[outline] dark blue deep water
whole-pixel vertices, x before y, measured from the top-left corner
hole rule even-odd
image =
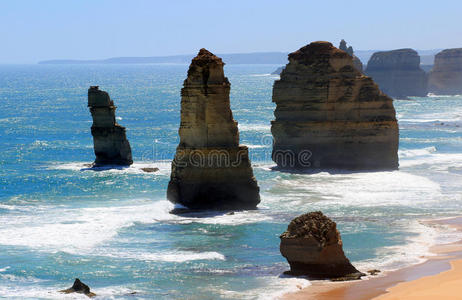
[[[431,228],[421,224],[420,220],[462,214],[462,96],[435,96],[395,101],[400,125],[400,170],[395,172],[290,174],[272,171],[270,122],[273,118],[272,85],[277,76],[269,75],[278,65],[226,65],[225,71],[231,83],[231,101],[234,117],[239,123],[241,143],[249,146],[255,174],[262,191],[262,201],[257,211],[237,212],[233,215],[210,214],[178,216],[167,213],[174,207],[166,199],[165,194],[170,172],[170,162],[178,142],[180,92],[188,65],[2,65],[0,73],[0,298],[66,299],[56,291],[70,286],[76,276],[89,284],[99,298],[156,299],[268,299],[294,289],[296,285],[308,285],[309,281],[280,276],[289,267],[279,252],[279,236],[293,217],[309,211],[321,210],[338,223],[347,255],[361,269],[376,268],[388,270],[419,262],[430,245],[456,239],[456,235],[444,228]],[[87,107],[87,89],[91,84],[109,92],[118,107],[117,120],[126,127],[136,164],[129,168],[96,172],[85,170],[85,164],[94,160],[90,129],[91,117]],[[159,167],[159,173],[143,173],[140,167]],[[67,298],[86,298],[72,295]]]

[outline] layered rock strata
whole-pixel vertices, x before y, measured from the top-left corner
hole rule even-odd
[[[91,86],[88,91],[88,104],[93,120],[93,124],[91,129],[94,145],[94,150],[96,157],[94,164],[94,166],[112,165],[130,165],[133,163],[132,158],[131,148],[126,136],[125,128],[117,123],[115,117],[115,113],[116,107],[106,91],[99,90],[99,86]]]
[[[447,49],[440,52],[435,56],[434,66],[429,75],[429,91],[436,94],[451,95],[462,94],[462,48],[457,48],[455,49]]]
[[[345,255],[343,250],[341,237],[336,227],[336,223],[331,220],[322,213],[318,211],[305,214],[293,219],[290,223],[287,229],[280,237],[281,242],[280,247],[281,254],[286,258],[290,266],[289,274],[299,276],[308,276],[312,278],[343,280],[358,279],[366,274],[361,273],[353,266]]]
[[[253,174],[248,154],[248,148],[239,144],[239,135],[237,123],[233,118],[229,100],[230,84],[224,73],[222,60],[205,49],[201,49],[199,53],[192,61],[181,94],[181,122],[179,132],[180,140],[172,166],[171,179],[168,186],[167,197],[171,202],[181,204],[191,209],[254,209],[260,201],[258,184]]]
[[[392,99],[380,91],[371,78],[364,75],[354,68],[351,56],[326,42],[314,42],[289,55],[289,62],[279,78],[273,85],[273,100],[276,104],[275,117],[271,129],[274,141],[272,157],[279,167],[283,169],[326,168],[345,169],[396,169],[398,165],[398,126]]]
[[[366,75],[371,76],[380,87],[383,92],[393,97],[400,98],[406,98],[409,96],[419,96],[424,97],[428,94],[427,81],[427,76],[424,70],[420,69],[420,57],[416,51],[412,49],[397,49],[399,50],[377,52],[372,55],[368,63],[365,71]]]

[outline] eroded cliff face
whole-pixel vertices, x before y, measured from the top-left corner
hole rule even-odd
[[[336,223],[319,211],[305,214],[298,217],[292,220],[287,229],[280,237],[281,240],[280,247],[281,254],[285,257],[290,265],[290,274],[299,276],[302,275],[315,278],[326,279],[347,280],[358,279],[366,274],[361,273],[353,266],[345,255],[343,250],[341,237],[336,227]]]
[[[171,179],[168,186],[167,198],[174,203],[178,203],[192,209],[253,209],[260,202],[259,188],[253,174],[246,146],[239,145],[239,134],[237,124],[232,115],[229,98],[230,84],[228,80],[224,75],[222,60],[205,49],[201,49],[198,55],[193,59],[188,71],[188,75],[181,93],[181,122],[179,131],[180,141],[172,166]]]
[[[429,75],[429,91],[436,94],[451,95],[462,94],[462,48],[456,48],[454,49],[447,49],[440,52],[435,56],[434,66]]]
[[[131,149],[130,145],[126,137],[125,128],[117,123],[115,119],[115,113],[116,107],[110,98],[107,92],[99,90],[98,86],[91,86],[88,91],[88,104],[93,120],[93,124],[91,128],[94,144],[94,150],[96,157],[94,164],[95,166],[110,165],[130,165],[133,163]]]
[[[276,104],[275,117],[271,128],[274,140],[272,157],[280,169],[324,168],[351,169],[396,169],[398,165],[398,126],[392,99],[380,91],[378,87],[370,77],[365,76],[354,67],[352,57],[345,52],[336,48],[327,42],[314,42],[289,55],[289,62],[279,78],[273,85],[273,100]]]
[[[398,49],[398,50],[378,52],[373,54],[368,63],[365,73],[375,81],[383,92],[393,97],[400,98],[405,98],[409,96],[419,96],[424,97],[428,94],[427,81],[427,75],[420,67],[420,57],[416,51],[412,49]]]

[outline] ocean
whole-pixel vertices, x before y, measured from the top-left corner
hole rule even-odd
[[[261,202],[258,210],[237,212],[233,216],[214,212],[193,213],[181,216],[168,214],[174,206],[165,199],[170,172],[170,163],[179,140],[180,92],[189,65],[0,65],[0,299],[87,299],[82,295],[62,295],[56,291],[70,287],[77,277],[90,286],[99,299],[268,299],[310,284],[309,280],[281,275],[290,268],[279,252],[279,236],[294,217],[307,212],[320,210],[337,222],[347,256],[362,272],[370,269],[391,270],[421,262],[432,244],[454,241],[462,237],[448,228],[425,225],[422,220],[453,216],[462,214],[462,96],[437,96],[395,101],[400,130],[400,171],[376,172],[352,172],[322,171],[303,174],[291,174],[272,170],[270,124],[275,106],[271,101],[272,84],[279,76],[269,75],[279,65],[225,65],[225,73],[231,83],[231,104],[234,117],[239,123],[241,144],[248,145],[255,175],[261,189]],[[126,127],[135,163],[129,168],[90,170],[84,166],[94,160],[91,132],[91,118],[87,105],[87,88],[96,85],[108,92],[118,107],[116,113],[118,122]],[[142,167],[159,167],[158,173],[144,173]]]

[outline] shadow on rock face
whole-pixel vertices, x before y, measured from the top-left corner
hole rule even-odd
[[[198,209],[192,209],[182,206],[178,205],[168,213],[184,217],[197,218],[207,218],[226,215],[234,215],[236,211],[241,211],[239,210],[225,210],[227,209],[222,210],[218,210]]]

